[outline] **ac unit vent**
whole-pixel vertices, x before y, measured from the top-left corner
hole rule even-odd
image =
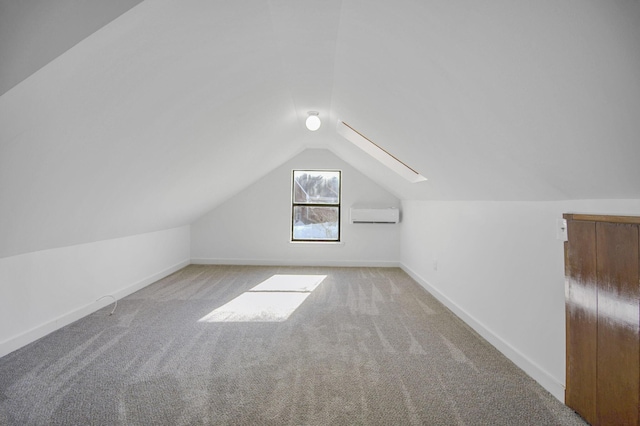
[[[351,223],[358,223],[391,224],[399,223],[399,209],[395,208],[350,208],[350,215]]]

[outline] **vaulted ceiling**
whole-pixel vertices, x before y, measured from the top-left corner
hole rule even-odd
[[[327,148],[401,198],[455,200],[550,200],[592,198],[640,198],[640,2],[629,0],[590,0],[527,2],[500,0],[488,2],[463,1],[265,0],[224,2],[155,0],[110,2],[90,1],[31,2],[22,8],[10,0],[2,0],[0,7],[0,69],[3,73],[0,101],[0,257],[42,249],[186,225],[306,148]],[[430,179],[412,185],[336,134],[336,120],[344,121]],[[305,130],[304,119],[309,110],[319,111],[324,124],[316,133]]]

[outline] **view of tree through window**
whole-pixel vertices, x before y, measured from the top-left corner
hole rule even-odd
[[[292,241],[340,241],[340,195],[341,171],[315,170],[294,170],[293,174]]]

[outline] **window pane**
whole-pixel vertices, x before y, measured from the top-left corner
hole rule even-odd
[[[293,240],[338,240],[338,207],[318,207],[294,206]]]
[[[294,203],[321,204],[339,204],[340,184],[340,173],[337,171],[294,171]]]

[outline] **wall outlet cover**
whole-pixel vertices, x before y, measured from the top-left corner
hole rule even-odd
[[[564,241],[568,241],[568,239],[567,224],[566,219],[557,219],[556,224],[556,236],[557,240]]]

